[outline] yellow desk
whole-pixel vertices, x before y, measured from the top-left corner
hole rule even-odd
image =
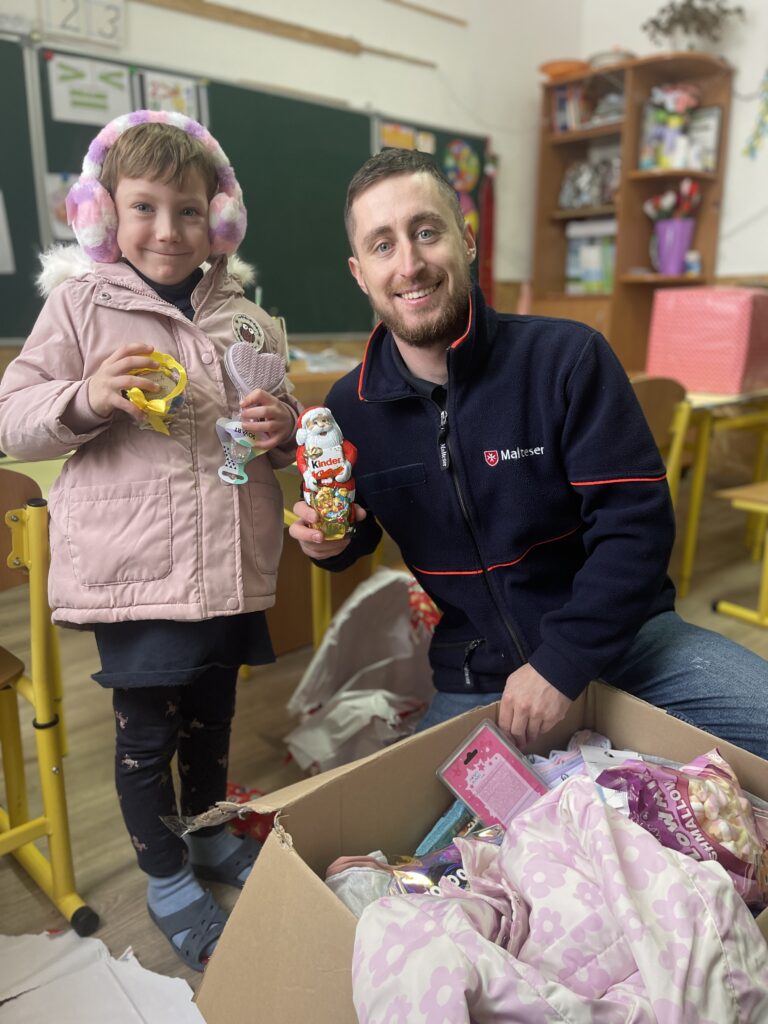
[[[734,395],[721,395],[689,393],[687,398],[691,405],[691,428],[694,432],[694,454],[691,475],[690,499],[686,522],[678,592],[680,597],[685,597],[689,590],[697,544],[700,513],[705,489],[711,438],[713,433],[726,430],[745,429],[761,430],[762,434],[754,478],[761,481],[766,475],[768,456],[768,389]]]

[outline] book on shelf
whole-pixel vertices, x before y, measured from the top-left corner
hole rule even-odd
[[[617,222],[615,218],[602,218],[568,222],[565,229],[566,241],[565,292],[570,295],[606,294],[613,290],[616,249]]]
[[[584,126],[589,120],[590,113],[583,87],[579,82],[555,87],[551,92],[552,112],[552,129],[555,134],[559,133],[576,130]]]
[[[708,106],[695,109],[691,113],[688,129],[688,164],[689,168],[712,172],[716,172],[721,128],[722,112],[720,106]]]

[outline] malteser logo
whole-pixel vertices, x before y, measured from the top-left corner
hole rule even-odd
[[[545,449],[543,445],[539,445],[532,448],[518,448],[499,450],[484,450],[484,458],[486,462],[490,467],[494,467],[501,461],[512,461],[530,457],[543,455]]]

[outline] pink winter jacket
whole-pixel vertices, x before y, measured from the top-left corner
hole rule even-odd
[[[222,358],[227,346],[242,339],[243,313],[263,328],[265,351],[280,351],[280,330],[275,321],[247,299],[223,257],[215,260],[193,293],[194,321],[158,297],[125,263],[93,264],[82,270],[82,257],[74,246],[71,259],[80,262],[81,270],[52,290],[26,344],[0,381],[0,448],[18,458],[36,460],[60,456],[74,449],[49,495],[51,551],[49,598],[55,622],[74,624],[149,619],[196,620],[263,609],[274,604],[277,570],[283,539],[282,494],[272,468],[291,464],[295,451],[290,443],[248,463],[249,484],[225,485],[216,474],[225,457],[214,429],[217,417],[234,413],[239,398],[223,367]],[[139,426],[121,411],[106,421],[92,413],[87,397],[87,379],[120,344],[141,340],[179,361],[189,374],[184,404],[172,422],[170,437]],[[279,396],[296,414],[300,406],[285,390]]]

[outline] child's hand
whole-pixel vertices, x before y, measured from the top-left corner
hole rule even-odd
[[[256,389],[245,397],[240,403],[242,428],[257,435],[259,448],[266,451],[287,442],[293,435],[295,430],[295,418],[292,410],[275,396],[261,389]]]
[[[142,376],[133,374],[132,371],[155,367],[159,364],[147,358],[153,350],[152,346],[146,343],[135,343],[122,346],[105,359],[99,368],[88,380],[88,399],[93,412],[103,418],[108,418],[115,410],[122,410],[141,422],[146,415],[121,393],[133,387],[138,387],[145,391],[155,392],[160,389],[154,382]]]

